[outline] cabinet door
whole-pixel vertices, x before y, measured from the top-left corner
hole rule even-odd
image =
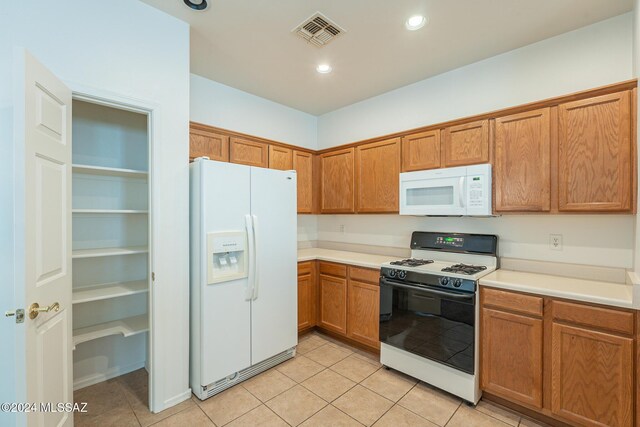
[[[440,130],[423,132],[406,136],[402,138],[402,172],[439,168],[441,164],[441,157]]]
[[[495,212],[523,211],[546,212],[550,211],[550,192],[551,188],[550,175],[551,168],[550,163],[550,108],[546,108],[498,118],[495,121],[495,159],[494,166]]]
[[[449,127],[444,130],[442,145],[444,153],[444,162],[443,167],[450,167],[483,163],[489,163],[489,120],[480,121]]]
[[[230,162],[235,163],[267,168],[268,166],[268,144],[241,138],[233,137],[230,140]]]
[[[579,425],[590,426],[633,426],[633,387],[634,375],[633,352],[634,346],[633,339],[557,323],[553,323],[552,329],[551,408],[553,413]]]
[[[358,146],[356,152],[357,212],[399,212],[399,193],[400,153],[400,138],[395,138],[388,140]]]
[[[351,338],[369,346],[379,348],[380,344],[379,339],[379,286],[365,283],[349,279],[348,304],[347,335]]]
[[[347,280],[345,279],[320,274],[319,278],[320,296],[320,317],[319,315],[320,326],[327,329],[341,334],[346,335],[347,311]]]
[[[293,170],[293,153],[292,149],[287,148],[273,145],[269,145],[269,168],[273,169],[286,170]]]
[[[297,197],[298,213],[313,213],[313,155],[310,153],[298,151],[293,151],[293,169],[295,169],[297,174]]]
[[[190,147],[189,158],[192,162],[195,158],[205,156],[213,160],[228,162],[229,160],[229,137],[225,135],[213,132],[202,127],[192,124],[190,127]]]
[[[558,191],[560,211],[631,211],[632,165],[632,154],[629,92],[622,92],[559,105],[559,126]]]
[[[355,211],[354,170],[354,148],[349,148],[325,153],[321,155],[321,171],[322,175],[321,184],[321,213],[352,213]]]
[[[543,323],[541,319],[484,308],[482,308],[482,329],[481,354],[482,366],[481,383],[482,389],[512,401],[523,403],[538,408],[542,408],[542,383]]]
[[[305,275],[298,276],[298,331],[300,331],[315,326],[315,288],[312,274],[307,274]]]

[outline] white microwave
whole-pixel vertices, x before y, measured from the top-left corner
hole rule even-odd
[[[400,173],[400,215],[449,216],[492,216],[491,177],[491,164],[486,164]]]

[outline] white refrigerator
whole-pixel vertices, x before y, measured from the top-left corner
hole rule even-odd
[[[201,399],[206,399],[285,360],[294,356],[297,343],[297,212],[295,171],[282,171],[200,159],[190,165],[190,209],[191,257],[190,298],[191,305],[190,350],[190,381],[193,392]]]

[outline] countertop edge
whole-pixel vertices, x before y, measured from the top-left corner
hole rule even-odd
[[[493,280],[486,280],[481,278],[479,282],[479,286],[484,286],[523,292],[537,295],[561,298],[569,300],[603,305],[629,309],[637,309],[632,300],[624,300],[607,298],[589,295],[566,292],[559,290],[554,290],[542,289],[522,284],[517,284]]]

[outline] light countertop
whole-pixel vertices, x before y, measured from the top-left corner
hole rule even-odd
[[[481,285],[504,289],[573,300],[626,308],[637,308],[633,299],[633,286],[628,284],[597,281],[541,274],[499,269],[481,278],[479,283]]]
[[[318,260],[353,265],[368,268],[372,268],[376,269],[380,268],[383,263],[399,259],[401,257],[393,256],[376,255],[361,253],[318,248],[298,249],[298,262],[305,261]]]

